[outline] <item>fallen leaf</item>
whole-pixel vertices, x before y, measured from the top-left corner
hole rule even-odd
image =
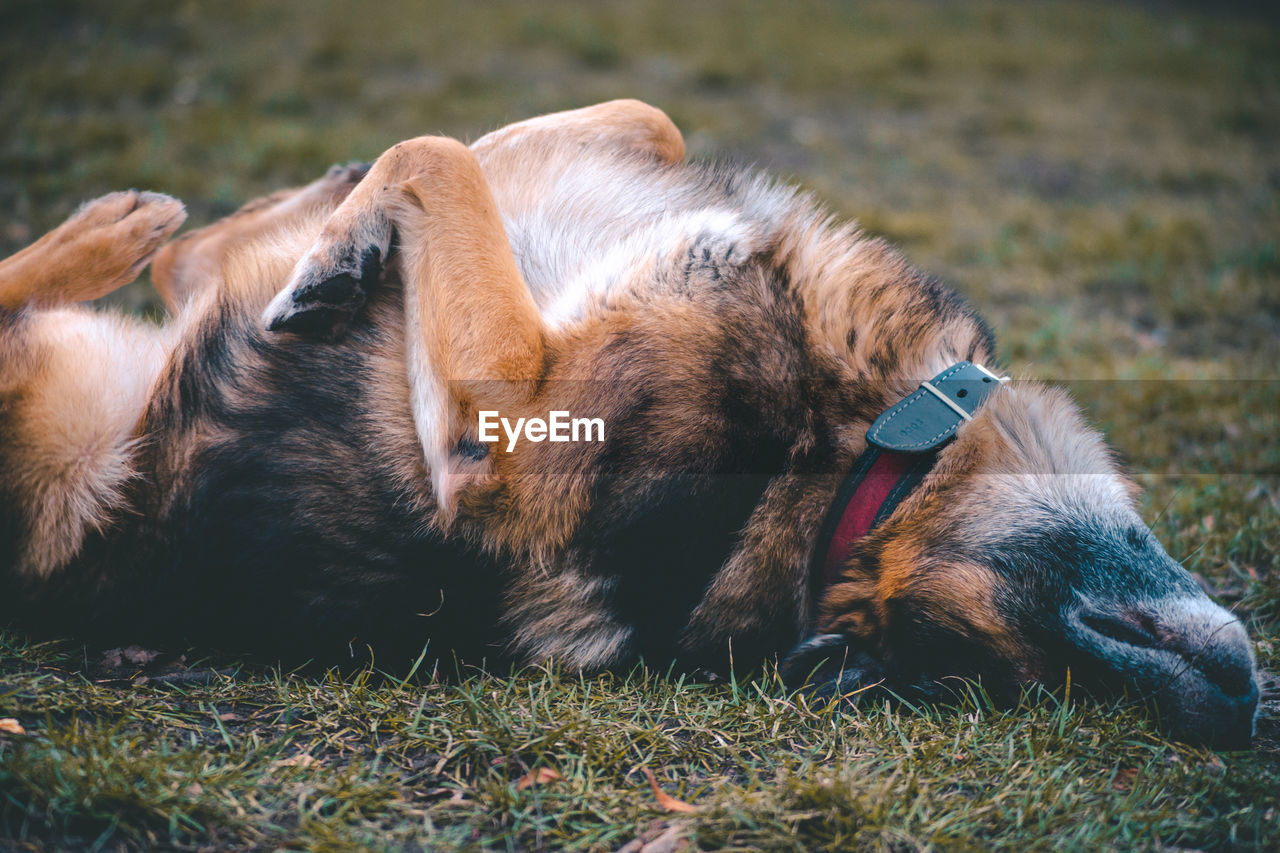
[[[300,753],[289,758],[280,760],[274,763],[278,766],[289,767],[297,766],[305,768],[309,767],[315,763],[315,759],[309,753]]]
[[[641,768],[646,777],[659,807],[667,811],[685,813],[693,813],[699,811],[698,807],[678,799],[667,794],[660,789],[653,773],[647,768]]]
[[[563,777],[555,770],[548,767],[542,767],[528,773],[519,779],[516,785],[516,789],[521,791],[533,786],[545,784],[556,781]]]
[[[0,733],[16,735],[25,735],[26,732],[22,725],[15,719],[11,718],[2,718],[0,721]]]
[[[649,829],[641,832],[639,836],[617,850],[616,853],[680,853],[691,849],[690,842],[686,836],[687,828],[680,825],[669,825],[664,822],[660,822]]]
[[[1123,768],[1117,773],[1115,778],[1112,783],[1112,787],[1117,790],[1126,792],[1132,789],[1133,785],[1139,777],[1140,773],[1136,768]]]
[[[231,712],[219,714],[219,719],[224,722],[243,722],[245,718],[237,713]]]
[[[143,665],[149,662],[158,656],[158,652],[146,649],[136,645],[131,645],[123,650],[124,658],[130,662],[137,665]]]
[[[1201,766],[1212,775],[1219,776],[1223,774],[1226,770],[1226,765],[1218,755],[1212,755],[1208,761],[1203,762]]]

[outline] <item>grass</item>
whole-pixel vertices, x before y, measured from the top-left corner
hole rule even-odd
[[[1067,382],[1146,486],[1142,511],[1169,549],[1247,620],[1264,667],[1280,667],[1280,122],[1280,30],[1275,19],[1245,5],[1209,13],[1176,4],[856,3],[501,2],[434,8],[406,0],[357,7],[333,0],[176,5],[146,1],[9,0],[0,32],[0,251],[8,255],[62,219],[83,199],[131,185],[184,197],[197,226],[253,197],[427,131],[470,137],[513,118],[628,95],[668,109],[697,157],[731,156],[793,177],[954,284],[990,317],[1016,372]],[[1142,713],[1033,695],[1012,712],[989,709],[978,694],[952,710],[815,707],[788,696],[768,674],[751,683],[703,684],[647,670],[589,678],[548,670],[389,680],[375,672],[293,675],[225,660],[104,665],[97,651],[0,632],[0,718],[16,718],[26,734],[0,734],[0,846],[22,849],[321,849],[616,849],[637,836],[659,847],[668,828],[702,849],[1122,848],[1275,849],[1280,845],[1280,707],[1265,704],[1254,752],[1215,754],[1165,741]],[[643,778],[644,767],[698,813],[663,812]],[[157,311],[146,280],[111,297],[127,310]],[[539,785],[519,783],[543,767],[559,775]]]
[[[259,671],[188,686],[99,684],[75,672],[83,663],[68,646],[20,646],[9,637],[4,648],[6,686],[0,709],[18,708],[39,732],[9,743],[0,780],[9,800],[0,813],[13,841],[77,846],[98,838],[118,844],[309,849],[391,848],[416,844],[502,849],[609,849],[677,819],[701,847],[742,849],[1013,848],[1033,838],[1069,848],[1171,844],[1196,848],[1275,841],[1277,756],[1263,753],[1221,755],[1164,742],[1144,715],[1030,695],[1017,710],[993,710],[976,692],[954,709],[848,708],[789,697],[771,675],[749,684],[705,684],[640,669],[628,675],[576,676],[548,668],[507,675],[468,673],[460,680],[380,678],[371,673],[307,678]],[[649,767],[669,794],[698,803],[698,814],[675,817],[660,810],[640,774]],[[549,782],[520,784],[542,767],[555,771]]]

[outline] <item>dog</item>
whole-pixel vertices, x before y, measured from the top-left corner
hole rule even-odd
[[[431,136],[398,143],[369,166],[336,167],[312,185],[255,201],[225,220],[165,245],[184,213],[170,197],[131,191],[97,200],[0,268],[0,580],[6,616],[25,627],[106,642],[193,643],[332,663],[371,648],[385,666],[428,654],[517,665],[550,660],[586,672],[650,661],[715,672],[779,659],[785,680],[835,695],[946,696],[952,678],[976,679],[996,701],[1013,701],[1026,686],[1071,683],[1099,695],[1129,694],[1152,702],[1172,736],[1222,747],[1249,744],[1259,692],[1246,630],[1171,559],[1133,509],[1137,489],[1065,392],[1039,383],[1003,381],[990,328],[963,300],[884,243],[828,216],[812,198],[751,171],[685,163],[682,136],[663,112],[635,101],[618,101],[512,124],[472,144]],[[153,279],[171,314],[164,326],[73,305],[121,287],[154,257]],[[593,428],[562,441],[579,420]]]

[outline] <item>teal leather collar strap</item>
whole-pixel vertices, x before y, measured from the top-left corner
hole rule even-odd
[[[994,388],[1007,380],[980,366],[967,361],[962,361],[948,368],[930,380],[921,383],[919,389],[880,415],[868,430],[867,438],[870,443],[883,449],[904,452],[924,452],[938,448],[953,436],[960,424],[969,419]]]
[[[820,529],[811,567],[811,584],[815,596],[820,596],[824,588],[835,582],[860,540],[891,515],[894,510],[927,476],[937,458],[937,450],[949,440],[993,390],[1006,380],[982,367],[966,361],[954,365],[920,385],[919,389],[880,415],[867,432],[868,445],[840,487]]]

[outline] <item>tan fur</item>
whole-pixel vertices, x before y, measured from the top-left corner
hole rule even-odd
[[[594,148],[607,148],[672,164],[684,159],[685,147],[681,133],[664,111],[634,99],[619,99],[590,107],[550,114],[515,123],[486,135],[471,146],[474,153],[488,161],[491,167],[486,173],[491,181],[506,184],[509,177],[518,182],[520,177],[492,169],[493,162],[500,159],[502,148],[520,151],[519,159],[540,156],[570,156]]]
[[[674,164],[684,159],[685,144],[679,130],[664,112],[639,101],[623,99],[579,109],[546,115],[519,122],[487,134],[472,144],[471,149],[483,166],[487,180],[502,196],[503,208],[510,216],[537,209],[543,200],[546,183],[589,158],[598,150],[630,154],[643,159],[655,159],[662,164]]]
[[[33,244],[0,263],[0,308],[16,309],[30,303],[53,306],[95,299],[132,281],[171,233],[180,226],[186,215],[180,201],[159,194],[128,191],[108,195],[86,204],[62,225]]]
[[[543,332],[540,315],[518,271],[487,184],[472,153],[457,140],[425,137],[398,144],[379,158],[363,181],[329,217],[318,240],[299,263],[291,282],[267,308],[268,316],[290,301],[299,285],[335,267],[350,244],[374,241],[388,247],[391,226],[400,231],[406,257],[401,261],[406,289],[406,317],[414,414],[433,473],[438,503],[448,513],[463,473],[450,461],[449,450],[465,429],[462,416],[475,408],[492,408],[519,403],[520,394],[487,395],[483,386],[513,390],[513,386],[493,384],[493,380],[535,381],[541,373]]]
[[[367,176],[329,218],[320,237],[295,270],[292,281],[265,310],[268,317],[281,311],[301,284],[336,263],[337,254],[353,243],[387,241],[387,228],[396,228],[407,253],[400,263],[406,285],[406,318],[411,392],[419,436],[432,471],[436,500],[445,520],[452,514],[455,494],[464,484],[484,478],[488,468],[451,458],[450,451],[481,409],[515,410],[532,401],[532,383],[542,377],[546,334],[543,318],[515,262],[490,186],[507,186],[504,209],[510,212],[539,203],[538,183],[526,176],[556,174],[555,162],[569,164],[584,151],[598,146],[673,163],[683,156],[683,138],[663,112],[635,101],[618,101],[518,123],[483,137],[470,150],[451,139],[426,137],[398,144],[377,159]]]
[[[0,265],[0,311],[26,309],[7,320],[16,328],[0,336],[0,402],[7,400],[12,429],[0,451],[12,487],[24,495],[27,532],[17,571],[26,575],[45,577],[76,554],[87,530],[105,525],[119,505],[121,488],[132,474],[130,458],[136,429],[152,380],[164,360],[164,336],[154,326],[130,319],[53,306],[96,298],[130,282],[186,216],[181,204],[168,196],[132,191],[112,194],[87,204],[62,225]]]
[[[87,530],[103,526],[120,506],[120,489],[132,473],[131,456],[137,422],[147,398],[150,382],[164,360],[164,348],[156,329],[124,319],[106,323],[83,311],[64,309],[43,313],[32,320],[28,341],[36,366],[25,382],[15,413],[19,427],[5,452],[14,461],[8,472],[26,496],[29,530],[25,553],[17,570],[44,577],[75,555]]]
[[[962,547],[978,542],[996,544],[1009,535],[1080,513],[1097,514],[1120,523],[1140,524],[1134,509],[1131,482],[1118,468],[1101,438],[1085,426],[1078,411],[1061,390],[1026,381],[995,391],[970,422],[961,426],[955,442],[943,451],[928,484],[906,499],[890,519],[861,545],[862,558],[851,561],[820,603],[822,631],[846,630],[862,611],[877,613],[879,622],[888,624],[894,601],[907,601],[963,635],[976,638],[1022,668],[1030,680],[1039,665],[1035,653],[996,615],[994,602],[1002,582],[989,568],[951,556]]]
[[[328,221],[322,234],[263,316],[277,316],[298,289],[330,268],[348,245],[384,241],[393,226],[408,250],[399,262],[406,288],[410,391],[420,440],[433,478],[438,522],[448,524],[456,498],[483,526],[477,533],[495,548],[549,555],[575,530],[590,494],[591,481],[564,472],[591,471],[593,447],[529,446],[509,455],[501,449],[479,464],[450,454],[483,407],[516,417],[545,413],[550,408],[607,410],[610,398],[575,399],[570,390],[580,378],[611,373],[597,358],[610,338],[651,334],[662,341],[657,363],[677,383],[681,373],[714,359],[713,343],[722,318],[685,303],[669,304],[656,316],[645,300],[629,310],[627,293],[664,274],[639,246],[606,294],[587,294],[567,324],[560,310],[577,270],[526,268],[534,277],[526,282],[512,255],[510,237],[521,256],[558,255],[556,231],[526,231],[526,218],[543,217],[564,184],[590,180],[593,146],[673,164],[684,152],[677,130],[654,109],[630,103],[600,106],[523,122],[480,139],[469,154],[455,142],[426,138],[400,144],[386,153]],[[862,239],[852,226],[835,227],[810,213],[779,215],[776,235],[735,224],[735,212],[711,213],[707,221],[727,230],[741,256],[772,249],[803,299],[812,336],[850,381],[860,383],[885,405],[955,359],[991,359],[973,324],[937,325],[909,266],[882,242]],[[753,544],[720,569],[686,630],[686,643],[705,644],[752,628],[759,620],[759,601],[777,599],[805,622],[810,605],[797,592],[825,505],[811,496],[835,487],[834,474],[802,489],[787,480],[773,485],[743,535]],[[565,583],[573,571],[559,565],[546,574],[534,570],[514,580],[514,622],[527,601],[541,612],[520,637],[556,637],[549,625],[583,624],[584,611],[603,629],[609,618],[584,604],[590,583]],[[600,240],[627,241],[633,234],[607,230],[613,221],[628,229],[632,221],[610,212],[619,191],[602,184],[605,195],[565,219],[601,222]],[[872,408],[863,405],[839,418],[845,460],[857,456]],[[654,446],[689,444],[700,414],[667,411],[671,436],[654,435]],[[699,226],[675,221],[672,229],[688,236],[660,249],[676,259]],[[531,656],[562,653],[529,640]],[[667,239],[659,208],[652,239]],[[791,205],[790,193],[777,193],[779,212]],[[547,355],[556,366],[553,374],[543,372]],[[587,267],[598,281],[609,272]]]
[[[483,406],[519,416],[542,414],[551,406],[579,411],[609,402],[571,394],[579,379],[601,373],[594,356],[610,338],[637,333],[663,342],[662,364],[675,380],[686,366],[706,363],[720,318],[684,304],[654,315],[643,300],[630,311],[617,296],[598,320],[589,307],[579,321],[562,329],[547,327],[543,318],[557,309],[541,280],[527,285],[511,252],[503,219],[520,229],[522,215],[539,210],[557,190],[557,183],[590,173],[594,148],[671,164],[683,157],[683,140],[664,113],[637,102],[615,102],[519,123],[481,138],[470,151],[451,139],[425,138],[393,146],[358,184],[340,169],[303,190],[276,193],[163,249],[154,276],[167,304],[180,315],[174,328],[194,329],[211,304],[192,295],[211,289],[251,306],[265,300],[271,284],[288,280],[271,305],[278,305],[308,272],[331,261],[325,254],[350,243],[354,233],[396,227],[404,251],[397,263],[406,286],[406,337],[410,402],[434,486],[433,499],[441,522],[451,517],[453,496],[469,482],[473,491],[463,498],[471,514],[485,518],[485,537],[500,548],[549,554],[576,529],[591,483],[561,473],[589,469],[592,448],[539,445],[474,464],[451,458],[450,450]],[[816,218],[777,222],[782,241],[774,247],[803,297],[814,337],[852,379],[886,383],[879,393],[889,399],[935,365],[894,359],[891,374],[874,364],[886,341],[903,342],[906,353],[925,352],[934,360],[974,353],[971,327],[937,327],[900,309],[915,295],[905,263],[881,243],[861,239],[850,227],[834,229]],[[783,595],[802,620],[809,605],[792,594],[824,505],[789,481],[773,485],[745,533],[758,541],[721,570],[688,627],[688,642],[704,642],[748,628],[757,617],[754,602]],[[667,412],[671,437],[655,436],[656,444],[686,442],[698,413]],[[847,459],[860,452],[865,413],[847,418]],[[534,572],[513,600],[555,600]],[[771,237],[745,230],[736,235],[742,254],[765,249]],[[548,612],[551,619],[582,619],[576,593]],[[663,272],[644,262],[620,273],[638,285]],[[851,342],[844,331],[853,316],[853,327],[878,329]],[[401,384],[387,384],[388,406],[401,399]],[[543,372],[547,352],[555,353],[556,376]],[[833,476],[817,484],[816,494],[834,486]],[[807,515],[795,523],[797,501]],[[680,243],[665,249],[680,258]],[[532,383],[553,379],[538,392]],[[968,336],[946,342],[952,332]]]
[[[279,229],[296,231],[307,228],[316,229],[350,191],[364,174],[364,168],[355,165],[345,167],[335,166],[322,178],[304,187],[280,191],[248,203],[229,216],[212,225],[199,229],[161,247],[152,263],[151,278],[171,314],[177,314],[195,294],[227,279],[224,265],[232,255],[246,256],[252,254],[264,239]],[[241,274],[234,279],[253,288],[255,280],[252,276]],[[296,262],[297,254],[290,261]]]
[[[885,526],[877,574],[860,573],[857,565],[816,604],[807,592],[808,557],[840,474],[863,449],[868,420],[923,379],[958,359],[992,360],[981,325],[960,313],[941,323],[936,293],[888,246],[828,220],[795,192],[752,178],[727,201],[706,203],[682,171],[683,141],[667,117],[651,107],[627,100],[521,122],[482,138],[470,149],[449,138],[423,137],[391,147],[368,170],[336,170],[307,188],[273,195],[164,249],[154,276],[176,318],[125,393],[108,404],[85,402],[89,387],[105,387],[121,360],[100,357],[92,369],[51,354],[10,384],[33,389],[18,405],[21,442],[36,442],[66,404],[93,412],[54,448],[13,451],[31,470],[22,487],[33,535],[26,573],[49,574],[77,550],[78,531],[103,523],[130,473],[129,448],[160,423],[137,423],[144,402],[177,396],[190,342],[220,314],[260,315],[269,323],[287,313],[300,293],[350,267],[352,247],[373,246],[403,289],[403,301],[374,307],[374,323],[403,325],[378,354],[370,394],[385,423],[376,448],[435,529],[453,532],[515,562],[504,604],[512,651],[527,661],[556,655],[585,668],[607,665],[621,656],[629,633],[609,612],[607,585],[564,556],[601,485],[600,446],[525,444],[510,453],[499,446],[478,462],[456,452],[474,430],[477,410],[496,409],[511,417],[543,415],[553,407],[626,425],[633,386],[657,379],[669,393],[654,401],[645,448],[629,488],[641,491],[715,451],[733,424],[713,424],[702,391],[720,380],[708,371],[726,343],[726,304],[683,298],[684,289],[716,290],[721,265],[735,270],[736,306],[783,316],[798,303],[810,357],[837,378],[839,389],[806,415],[833,425],[834,454],[817,473],[781,475],[770,482],[683,630],[683,648],[709,648],[765,628],[768,619],[869,635],[886,627],[894,599],[908,597],[988,641],[1013,656],[1018,651],[991,607],[998,584],[972,564],[949,565],[916,547],[940,530],[964,529],[937,489],[912,497],[898,514],[918,510],[911,531]],[[164,470],[180,471],[196,450],[223,440],[196,427],[165,449]],[[769,378],[784,388],[799,367],[760,339],[749,343]],[[980,464],[963,435],[939,466],[938,484],[956,481]],[[24,340],[44,341],[52,328],[80,328],[61,314],[30,319]],[[223,393],[230,402],[249,402],[256,389],[231,385]],[[778,272],[790,290],[780,294],[764,268]],[[796,463],[815,448],[801,444],[788,451]],[[1033,423],[1016,423],[1013,434],[1035,432]]]

